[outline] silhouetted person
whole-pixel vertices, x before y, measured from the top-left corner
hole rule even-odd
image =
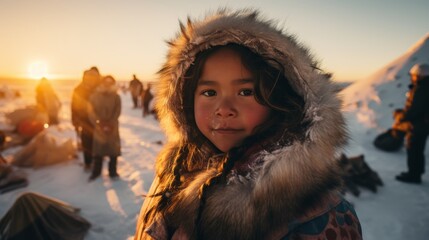
[[[404,110],[400,122],[409,122],[411,126],[405,135],[406,141],[407,159],[408,171],[396,176],[396,179],[403,182],[421,184],[421,176],[425,171],[425,160],[424,151],[429,131],[429,64],[415,64],[410,70],[411,85],[407,97]]]
[[[92,159],[92,153],[93,135],[94,127],[90,121],[88,115],[87,108],[88,110],[88,103],[90,94],[92,94],[94,90],[98,85],[100,81],[100,75],[98,70],[96,67],[92,67],[91,69],[84,71],[83,77],[81,83],[74,89],[72,97],[71,108],[71,113],[72,123],[80,139],[83,152],[84,162],[84,168],[87,172],[91,169]]]
[[[36,87],[36,100],[37,104],[48,116],[49,120],[49,124],[59,124],[58,115],[61,107],[61,103],[50,82],[46,78],[42,78],[39,83]]]
[[[139,97],[141,96],[143,89],[143,85],[141,81],[137,79],[135,74],[134,74],[132,79],[129,84],[129,89],[131,96],[134,108],[140,107],[139,106]]]

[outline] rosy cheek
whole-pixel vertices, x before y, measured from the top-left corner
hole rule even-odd
[[[249,117],[249,123],[250,121],[252,125],[256,127],[262,124],[268,120],[270,113],[270,111],[266,108],[254,108],[253,110],[253,114],[250,114]]]
[[[197,121],[198,128],[209,121],[209,112],[207,109],[209,108],[200,105],[196,105],[198,106],[195,106],[195,114],[194,112],[196,123]]]

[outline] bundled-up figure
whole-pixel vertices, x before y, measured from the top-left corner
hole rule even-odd
[[[138,79],[137,78],[135,74],[134,73],[133,78],[129,83],[129,89],[131,96],[133,104],[134,109],[135,108],[139,107],[139,104],[140,100],[143,90],[143,86],[142,82]]]
[[[101,83],[90,97],[90,105],[88,105],[89,116],[91,123],[95,126],[93,140],[93,158],[94,162],[91,176],[89,180],[93,180],[101,175],[103,158],[107,155],[110,159],[109,164],[109,175],[112,179],[118,177],[117,168],[117,157],[121,154],[120,147],[119,124],[118,120],[121,112],[121,99],[117,92],[116,81],[112,76],[107,76],[102,79]]]
[[[401,123],[409,123],[409,126],[406,131],[406,141],[408,172],[403,172],[396,176],[397,180],[408,183],[415,183],[420,184],[422,175],[425,171],[425,159],[424,152],[427,138],[429,134],[429,64],[415,64],[410,70],[411,83],[409,93],[408,91],[404,110],[399,116]]]
[[[85,171],[89,171],[91,169],[92,159],[92,151],[93,135],[94,127],[90,121],[88,115],[88,106],[89,96],[93,93],[95,88],[99,85],[100,81],[100,76],[98,68],[92,67],[91,69],[84,71],[82,80],[80,84],[75,88],[72,95],[71,108],[71,113],[72,123],[80,139],[80,143],[83,151],[84,163],[84,167]]]
[[[56,93],[48,79],[44,78],[42,78],[39,83],[36,87],[36,100],[37,104],[41,110],[47,113],[49,119],[48,123],[51,124],[59,124],[58,115],[61,107],[61,103]]]
[[[359,220],[353,208],[339,193],[341,178],[335,156],[347,141],[344,117],[340,111],[341,103],[337,95],[337,86],[320,70],[307,49],[297,42],[294,37],[276,28],[271,21],[263,20],[256,11],[247,10],[232,12],[223,9],[201,21],[189,20],[186,26],[181,25],[181,34],[171,41],[167,60],[161,71],[156,93],[156,108],[168,140],[156,161],[156,176],[144,202],[137,225],[135,239],[362,239]]]
[[[153,95],[151,85],[153,84],[149,83],[148,82],[147,88],[143,91],[142,96],[143,115],[143,117],[144,117],[148,116],[151,112],[150,108],[150,104],[153,98]]]

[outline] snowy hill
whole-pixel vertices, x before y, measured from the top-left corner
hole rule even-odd
[[[392,120],[391,115],[393,110],[397,108],[403,108],[406,99],[405,95],[408,90],[408,86],[411,82],[408,74],[409,70],[414,64],[421,63],[429,63],[429,33],[419,40],[404,53],[396,59],[387,64],[371,75],[367,78],[356,82],[345,89],[342,93],[344,96],[344,104],[347,111],[354,111],[358,109],[357,113],[362,123],[369,127],[378,128],[388,128],[391,124]]]

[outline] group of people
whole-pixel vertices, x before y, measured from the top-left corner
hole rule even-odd
[[[105,157],[109,158],[108,170],[110,178],[115,178],[119,177],[117,170],[117,162],[121,152],[119,129],[119,124],[118,120],[121,113],[121,99],[118,93],[115,79],[110,75],[102,76],[97,67],[92,67],[83,73],[82,81],[74,89],[72,94],[71,109],[71,115],[72,123],[76,131],[83,152],[84,170],[91,173],[89,180],[93,180],[100,176],[102,171],[103,161]],[[36,88],[36,100],[39,109],[48,115],[48,120],[50,125],[59,123],[58,115],[62,104],[48,79],[42,78]],[[135,108],[143,106],[143,116],[150,115],[149,104],[153,97],[150,82],[145,90],[142,83],[134,74],[133,79],[129,85],[129,89],[132,99]]]
[[[151,87],[151,83],[147,83],[147,87],[145,89],[143,83],[137,78],[135,74],[134,74],[132,79],[129,83],[128,90],[130,91],[131,97],[133,103],[133,107],[136,108],[142,107],[143,111],[142,112],[143,117],[149,116],[148,115],[153,112],[150,109],[150,104],[153,98],[152,88]]]
[[[97,67],[93,67],[83,72],[82,82],[73,90],[71,105],[71,113],[72,123],[77,133],[80,140],[83,153],[84,163],[84,169],[91,173],[89,180],[92,181],[101,175],[104,157],[109,157],[108,169],[110,178],[115,178],[119,177],[117,170],[117,162],[121,152],[119,129],[119,117],[121,113],[121,99],[117,92],[116,81],[111,75],[101,76]]]

